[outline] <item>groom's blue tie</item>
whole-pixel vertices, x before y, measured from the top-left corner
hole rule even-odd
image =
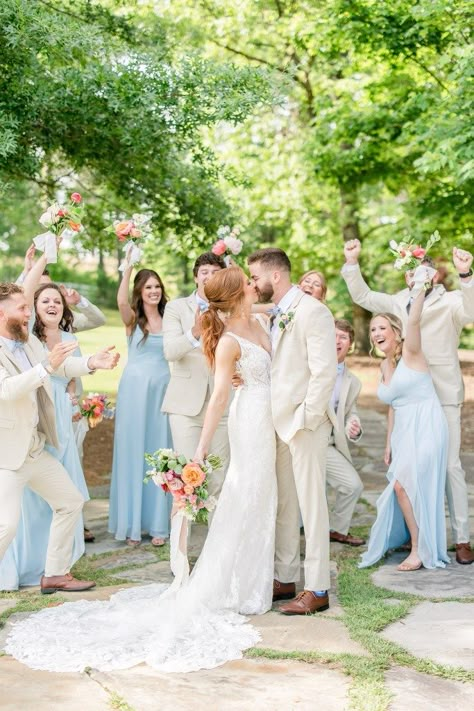
[[[279,306],[275,306],[270,309],[266,312],[270,315],[270,329],[272,328],[276,317],[282,313],[282,311],[280,307]]]

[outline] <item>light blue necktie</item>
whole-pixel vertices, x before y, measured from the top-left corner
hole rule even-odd
[[[278,306],[275,306],[270,309],[266,312],[270,315],[270,329],[273,328],[273,325],[276,318],[278,316],[282,313],[282,309]]]

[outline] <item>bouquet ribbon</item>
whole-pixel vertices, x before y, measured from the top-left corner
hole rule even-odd
[[[57,263],[57,240],[56,235],[49,231],[36,236],[33,240],[35,247],[40,251],[44,252],[47,258],[47,263]]]
[[[119,267],[119,271],[122,272],[126,269],[140,262],[142,255],[142,250],[131,240],[126,243],[124,250],[125,252],[125,258]]]
[[[175,590],[181,587],[189,578],[189,564],[187,554],[188,526],[188,521],[184,515],[178,511],[173,513],[172,510],[170,537],[170,568],[175,577],[171,588]]]

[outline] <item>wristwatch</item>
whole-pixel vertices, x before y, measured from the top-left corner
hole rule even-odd
[[[472,276],[473,274],[473,269],[471,268],[468,272],[464,273],[458,273],[458,276],[461,278],[467,278]]]

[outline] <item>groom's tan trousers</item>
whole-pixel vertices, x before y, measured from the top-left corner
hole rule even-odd
[[[44,436],[34,431],[28,456],[23,465],[17,470],[0,469],[0,560],[2,559],[8,547],[15,536],[20,516],[23,489],[27,485],[38,494],[51,506],[53,513],[45,569],[45,577],[63,575],[69,571],[71,563],[74,533],[76,524],[81,512],[84,501],[82,495],[74,485],[62,464],[44,449]]]
[[[304,429],[297,432],[287,445],[277,435],[277,461],[278,501],[276,531],[275,578],[281,582],[298,582],[300,578],[300,539],[299,510],[301,512],[306,542],[306,552],[304,564],[304,588],[313,591],[328,590],[330,586],[329,563],[329,523],[326,493],[326,458],[331,426],[331,421],[327,420],[314,431]]]

